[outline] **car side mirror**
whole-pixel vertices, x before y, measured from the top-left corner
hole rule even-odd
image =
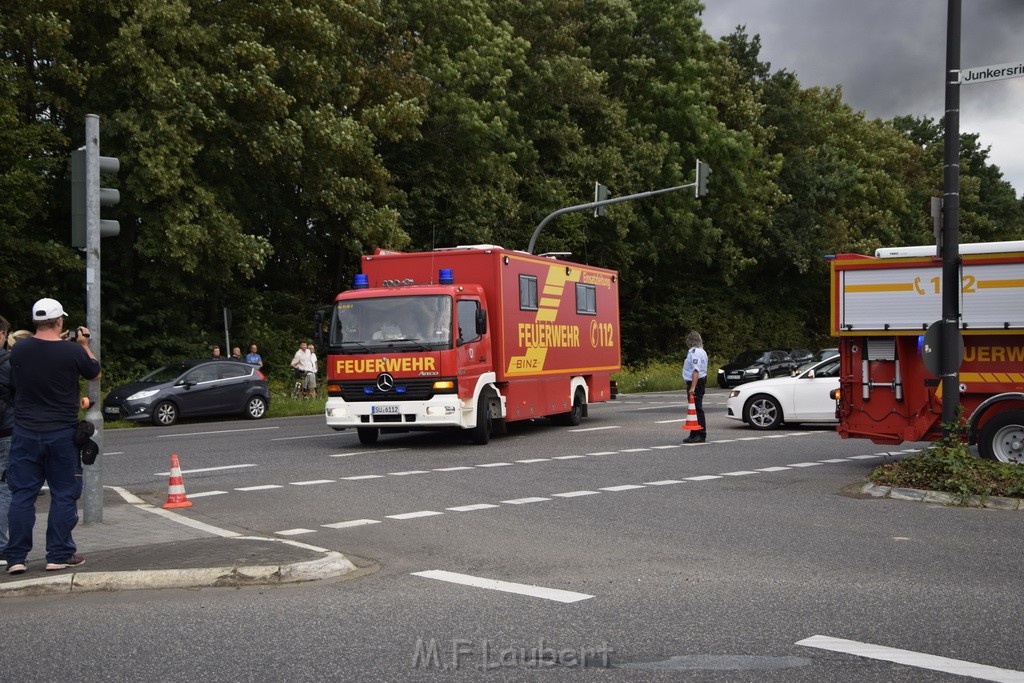
[[[813,370],[809,370],[806,376],[809,379],[813,379],[815,376],[815,374]]]

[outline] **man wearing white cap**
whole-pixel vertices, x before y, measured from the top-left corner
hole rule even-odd
[[[12,496],[9,512],[9,539],[5,551],[9,575],[26,572],[25,560],[32,547],[32,536],[35,519],[35,502],[44,481],[50,486],[50,504],[46,535],[46,569],[51,572],[84,563],[72,538],[72,531],[78,521],[77,503],[82,491],[82,469],[78,449],[73,440],[79,407],[79,378],[95,379],[100,373],[99,363],[89,347],[90,332],[86,327],[78,327],[75,342],[67,341],[68,334],[63,331],[65,313],[60,303],[53,299],[43,298],[32,307],[32,318],[36,328],[36,334],[19,342],[11,351],[11,381],[14,391],[14,424],[7,477]]]

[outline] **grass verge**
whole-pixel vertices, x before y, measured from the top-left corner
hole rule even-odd
[[[959,432],[955,429],[951,437],[939,441],[920,453],[906,457],[897,462],[881,465],[871,472],[869,478],[872,483],[879,485],[947,492],[953,495],[958,504],[965,505],[971,496],[1000,496],[1024,498],[1024,465],[1013,464],[975,458]]]

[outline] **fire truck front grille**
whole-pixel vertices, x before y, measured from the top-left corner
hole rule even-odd
[[[388,400],[427,400],[434,396],[433,386],[436,379],[414,378],[416,379],[396,379],[394,387],[386,392],[381,391],[377,386],[376,380],[348,380],[339,382],[342,389],[342,395],[347,402],[366,402]]]

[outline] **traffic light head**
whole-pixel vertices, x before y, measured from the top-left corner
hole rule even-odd
[[[695,197],[701,197],[706,196],[708,192],[708,183],[709,177],[712,171],[710,166],[705,162],[701,162],[698,158],[696,168],[696,174],[697,176],[695,190]]]

